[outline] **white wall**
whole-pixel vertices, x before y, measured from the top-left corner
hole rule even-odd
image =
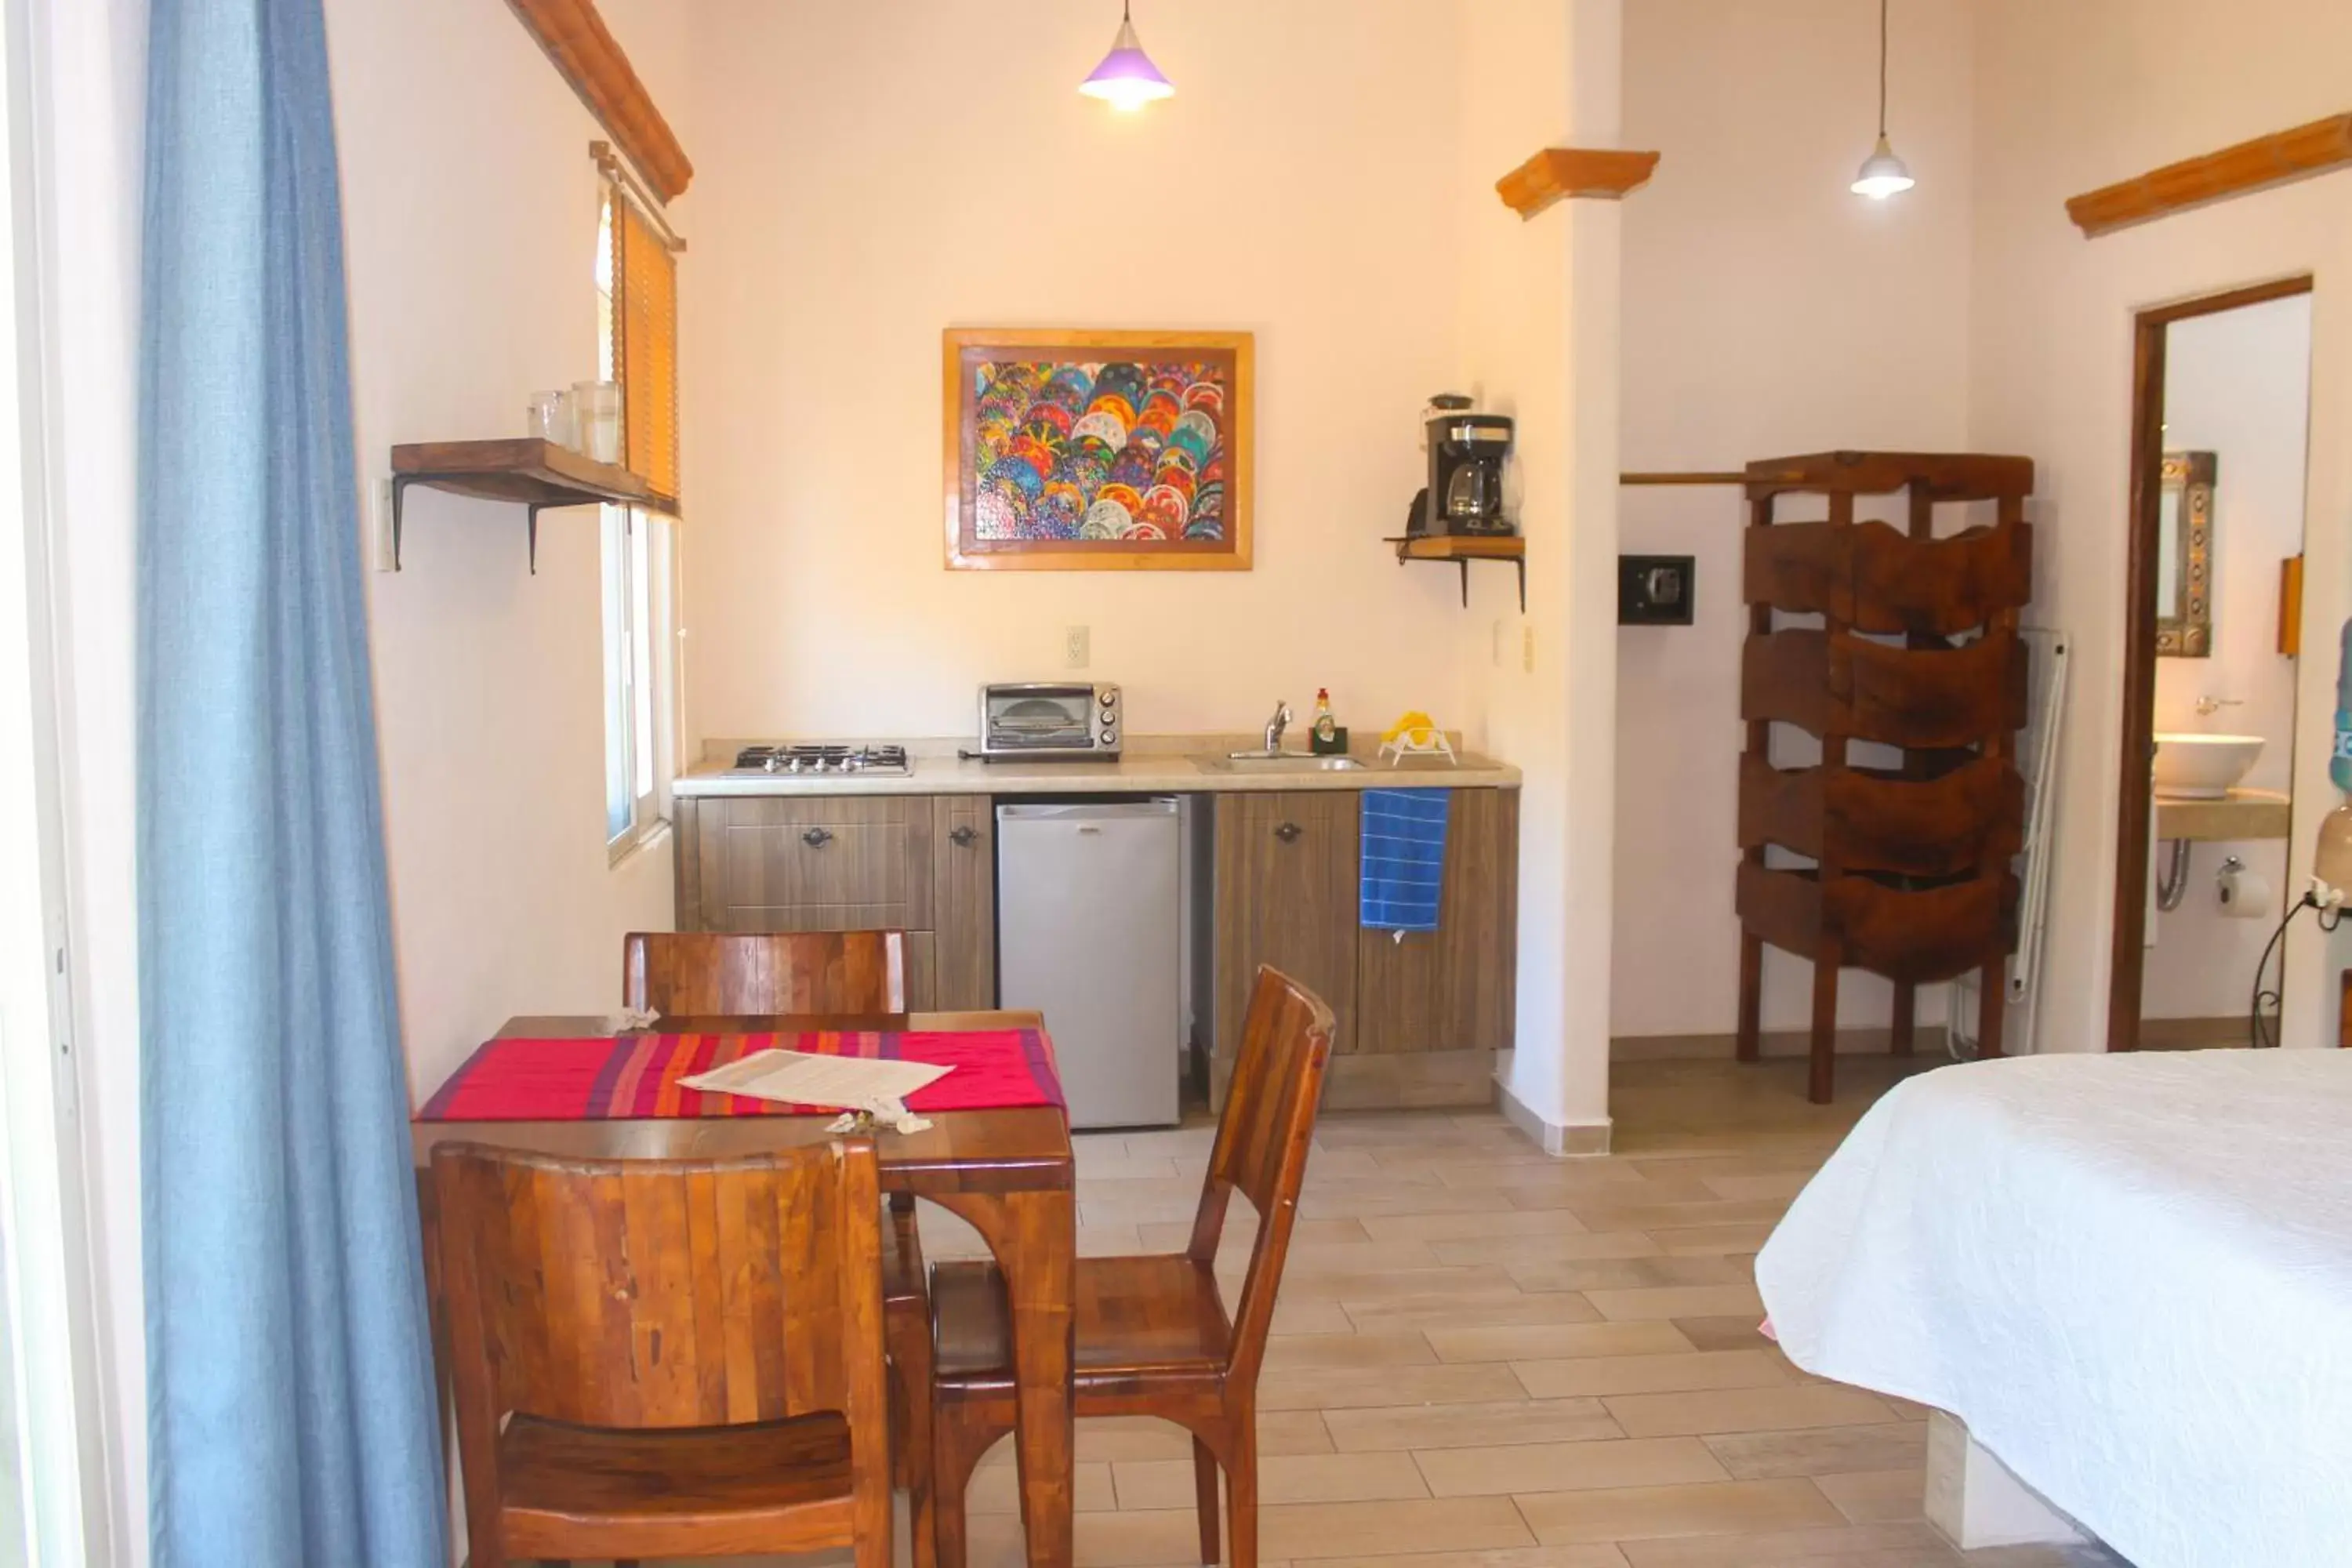
[[[1613,633],[1621,222],[1612,204],[1570,200],[1524,221],[1500,204],[1493,182],[1543,147],[1617,145],[1622,16],[1618,0],[1530,0],[1464,10],[1464,133],[1454,197],[1463,260],[1459,379],[1518,422],[1514,484],[1528,554],[1527,608],[1520,614],[1512,583],[1499,574],[1476,584],[1469,620],[1460,632],[1473,740],[1523,768],[1516,1050],[1500,1069],[1508,1110],[1549,1144],[1592,1151],[1607,1124],[1607,1049],[1616,651]]]
[[[522,509],[416,489],[408,493],[402,571],[368,579],[402,1012],[413,1088],[421,1095],[508,1016],[530,1012],[600,1012],[617,1005],[622,933],[671,924],[671,856],[667,837],[609,867],[604,837],[599,532],[593,509],[542,516],[536,576],[529,572]],[[508,8],[464,0],[327,0],[349,245],[354,404],[362,463],[371,477],[389,472],[388,447],[401,442],[520,435],[528,395],[595,374],[597,176],[586,148],[603,132]],[[656,0],[605,0],[602,14],[692,154],[693,111],[677,12]],[[699,283],[689,251],[680,281],[689,309]]]
[[[1877,43],[1874,9],[1855,0],[1627,0],[1624,144],[1663,152],[1655,179],[1624,204],[1623,468],[1632,470],[1736,470],[1755,458],[1836,448],[1953,450],[1967,447],[1969,239],[1971,209],[1970,0],[1897,0],[1890,22],[1891,135],[1919,184],[1884,205],[1853,196],[1846,187],[1873,142]],[[1612,1028],[1619,1036],[1727,1034],[1736,1025],[1738,927],[1734,912],[1739,659],[1748,623],[1739,586],[1745,505],[1737,488],[1624,489],[1622,549],[1696,557],[1696,625],[1618,632],[1617,876]],[[1765,1026],[1802,1028],[1810,1017],[1810,964],[1767,950]],[[1846,1026],[1885,1027],[1891,990],[1878,978],[1851,971],[1842,984],[1840,1015]],[[1921,995],[1923,1019],[1940,1018],[1941,989]]]
[[[2161,658],[2157,662],[2156,730],[2254,734],[2267,742],[2245,784],[2286,792],[2293,777],[2297,662],[2278,653],[2279,564],[2303,549],[2312,310],[2308,295],[2174,323],[2168,331],[2165,410],[2167,450],[2214,452],[2218,474],[2211,552],[2213,651],[2207,658]],[[2144,1017],[2243,1017],[2263,949],[2291,895],[2284,840],[2196,845],[2187,896],[2177,910],[2157,915],[2142,989]],[[2214,877],[2225,856],[2235,854],[2270,884],[2273,896],[2256,908],[2258,918],[2223,918]],[[2200,717],[2194,704],[2207,694],[2242,704]],[[2323,664],[2335,650],[2332,639],[2321,638],[2312,651]]]
[[[2306,269],[2315,274],[2305,610],[2306,658],[2300,661],[2294,791],[2301,803],[2288,864],[2306,868],[2317,819],[2335,798],[2325,779],[2333,710],[2333,633],[2352,605],[2352,179],[2338,173],[2086,241],[2064,216],[2065,197],[2162,164],[2342,110],[2344,59],[2352,56],[2352,10],[2333,0],[2245,0],[2222,28],[2197,0],[1979,0],[1970,421],[1975,445],[2032,454],[2039,463],[2036,618],[2072,633],[2074,682],[2061,753],[2055,866],[2039,1028],[2042,1049],[2100,1049],[2105,1042],[2116,813],[2133,310]],[[2332,973],[2352,952],[2342,946],[2323,967],[2324,942],[2303,921],[2288,942],[2287,1043],[2322,1044],[2334,1011]]]
[[[688,8],[698,169],[686,319],[689,714],[699,735],[970,736],[978,683],[1059,674],[1065,626],[1092,627],[1092,675],[1122,683],[1137,732],[1255,729],[1280,697],[1301,710],[1327,685],[1344,724],[1376,731],[1410,706],[1450,719],[1460,704],[1458,586],[1452,570],[1397,565],[1381,536],[1398,532],[1423,472],[1417,422],[1425,397],[1454,383],[1455,119],[1460,7],[1437,0],[1189,0],[1140,16],[1143,43],[1180,89],[1173,100],[1126,117],[1074,91],[1109,44],[1116,11],[1071,0],[1025,6],[1015,34],[1001,4],[938,0],[887,6],[702,4]],[[953,573],[943,570],[940,333],[949,325],[1243,328],[1257,334],[1255,569],[1247,573]]]

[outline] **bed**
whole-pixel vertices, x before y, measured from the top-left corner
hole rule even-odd
[[[2352,1563],[2352,1052],[2217,1050],[2128,1056],[2051,1056],[1957,1066],[1908,1079],[1874,1106],[1796,1201],[1757,1259],[1758,1282],[1780,1344],[1803,1370],[1949,1411],[2018,1477],[2141,1568]]]

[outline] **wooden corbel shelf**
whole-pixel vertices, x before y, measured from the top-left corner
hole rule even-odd
[[[1463,605],[1468,605],[1468,565],[1475,561],[1507,561],[1516,564],[1521,612],[1526,609],[1526,542],[1520,535],[1423,535],[1391,536],[1383,541],[1394,544],[1399,563],[1415,561],[1454,562],[1460,569]]]
[[[591,0],[510,0],[509,4],[553,63],[665,204],[687,189],[695,171],[680,144]]]
[[[1524,218],[1530,218],[1561,200],[1575,196],[1616,200],[1647,181],[1662,155],[1658,152],[1557,148],[1541,151],[1496,183],[1503,202]]]
[[[541,438],[520,438],[399,445],[392,449],[392,564],[400,570],[404,496],[409,486],[419,485],[472,498],[513,502],[526,507],[530,570],[535,574],[539,512],[545,509],[596,504],[633,505],[676,514],[677,499],[657,493],[643,478],[618,465],[602,463]]]
[[[2346,113],[2230,147],[2219,152],[2164,166],[2137,177],[2075,196],[2065,203],[2069,216],[2088,238],[2194,206],[2352,164],[2352,113]]]

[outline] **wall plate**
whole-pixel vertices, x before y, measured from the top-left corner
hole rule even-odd
[[[1688,626],[1693,624],[1695,603],[1695,557],[1691,555],[1626,555],[1620,556],[1619,574],[1618,621],[1622,626]]]

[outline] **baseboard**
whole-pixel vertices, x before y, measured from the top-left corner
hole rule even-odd
[[[1504,1117],[1546,1153],[1561,1157],[1601,1157],[1610,1152],[1612,1122],[1607,1118],[1595,1122],[1557,1123],[1549,1121],[1514,1095],[1507,1085],[1496,1080],[1493,1088]]]
[[[1736,1035],[1726,1033],[1612,1037],[1610,1054],[1613,1062],[1727,1058],[1736,1058]],[[1838,1055],[1884,1055],[1891,1053],[1892,1031],[1885,1026],[1839,1029],[1833,1047]],[[1811,1034],[1806,1029],[1763,1030],[1759,1041],[1760,1055],[1767,1058],[1801,1058],[1811,1054]],[[1914,1053],[1945,1054],[1948,1049],[1948,1035],[1944,1026],[1920,1026],[1914,1032]]]
[[[2141,1018],[2137,1043],[2142,1050],[2179,1050],[2246,1046],[2250,1044],[2249,1020],[2243,1014],[2214,1017]]]

